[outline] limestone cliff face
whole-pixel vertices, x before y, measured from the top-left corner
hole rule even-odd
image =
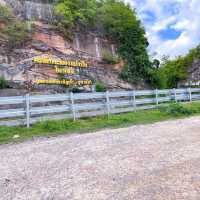
[[[15,15],[23,19],[30,20],[35,20],[52,21],[54,18],[53,12],[53,8],[52,4],[49,4],[48,1],[42,0],[0,0],[0,3],[8,6],[12,8]]]
[[[73,33],[73,40],[67,40],[51,23],[54,17],[53,12],[53,6],[44,0],[33,0],[29,1],[19,0],[0,0],[0,4],[7,5],[12,9],[15,16],[24,20],[29,24],[30,29],[30,39],[19,48],[15,49],[7,54],[2,46],[0,46],[0,75],[3,75],[7,79],[18,85],[22,85],[27,82],[31,81],[33,82],[38,79],[45,79],[58,78],[51,66],[37,65],[33,62],[33,58],[37,56],[42,57],[46,57],[54,59],[69,60],[78,60],[83,59],[87,61],[90,65],[88,69],[80,72],[76,75],[76,79],[89,79],[102,82],[110,89],[131,89],[133,86],[119,79],[119,74],[124,63],[120,63],[116,65],[109,65],[102,62],[102,55],[105,50],[114,56],[116,52],[116,45],[104,38],[100,38],[96,34],[89,32],[86,33],[78,32]],[[144,85],[138,84],[141,86],[134,86],[137,87],[145,87]],[[34,31],[31,31],[31,26],[34,26]],[[4,24],[0,24],[0,27],[3,28]],[[61,87],[56,87],[57,89]],[[46,89],[46,87],[41,89]]]

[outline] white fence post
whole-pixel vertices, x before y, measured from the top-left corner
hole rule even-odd
[[[155,90],[156,98],[156,105],[160,104],[159,103],[158,94],[158,89]]]
[[[71,106],[71,108],[73,116],[73,119],[75,122],[76,118],[76,114],[74,102],[74,95],[72,91],[70,94]]]
[[[177,104],[177,99],[176,88],[173,89],[174,93],[174,99]]]
[[[133,91],[133,103],[134,111],[136,111],[136,94],[134,90]]]
[[[26,125],[28,129],[30,126],[30,95],[28,94],[25,95],[26,109]]]
[[[189,101],[192,102],[192,95],[191,88],[188,88],[189,97]]]
[[[107,113],[109,117],[110,114],[110,104],[109,91],[106,91],[106,101]]]

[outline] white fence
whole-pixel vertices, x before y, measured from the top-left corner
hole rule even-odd
[[[71,119],[75,120],[79,118],[96,116],[101,115],[108,115],[117,113],[121,113],[154,108],[159,104],[167,103],[171,101],[191,101],[200,100],[200,88],[187,88],[185,89],[157,90],[126,91],[116,92],[94,93],[85,93],[45,95],[31,95],[7,97],[0,97],[0,125],[8,126],[12,126],[25,125],[28,127],[33,124],[39,121],[46,120]]]

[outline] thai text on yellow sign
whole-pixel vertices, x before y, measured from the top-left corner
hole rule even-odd
[[[72,79],[66,80],[65,79],[61,80],[55,79],[44,80],[40,79],[42,80],[37,80],[36,83],[39,84],[50,84],[63,85],[72,86],[70,85],[77,86],[92,85],[92,81],[90,80],[76,80]]]
[[[33,62],[40,64],[44,64],[59,65],[64,66],[79,67],[86,68],[88,67],[88,63],[87,62],[82,60],[83,61],[64,60],[58,60],[54,59],[56,60],[53,59],[40,57],[35,57],[33,60]]]
[[[61,68],[57,66],[55,66],[55,70],[57,74],[67,74],[74,75],[75,73],[75,72],[74,68],[69,67],[71,68]]]

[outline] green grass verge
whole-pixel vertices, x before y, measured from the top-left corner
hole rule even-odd
[[[15,142],[19,142],[36,137],[42,136],[47,137],[55,136],[64,134],[77,133],[93,132],[99,130],[107,128],[112,128],[127,127],[132,125],[143,124],[147,124],[165,120],[182,118],[188,116],[196,115],[200,114],[200,102],[195,103],[179,104],[173,104],[166,106],[159,107],[158,109],[126,113],[125,114],[111,115],[109,118],[105,116],[78,120],[76,121],[67,120],[53,121],[46,121],[38,123],[28,129],[24,127],[0,127],[0,144]],[[12,138],[16,135],[19,135],[20,137],[16,139]]]

